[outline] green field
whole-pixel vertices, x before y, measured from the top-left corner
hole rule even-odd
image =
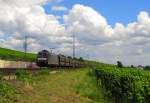
[[[14,98],[17,98],[17,102],[20,103],[114,103],[109,101],[104,97],[103,91],[97,86],[97,85],[95,76],[91,74],[92,72],[91,70],[87,68],[82,68],[84,69],[68,70],[62,70],[58,72],[52,72],[48,75],[34,75],[32,78],[33,81],[32,82],[29,86],[28,83],[22,83],[19,79],[8,82],[17,90],[17,93]],[[2,103],[9,102],[11,101],[6,101]]]
[[[1,59],[10,60],[16,60],[29,61],[35,61],[36,57],[36,54],[32,53],[27,53],[25,58],[25,53],[20,51],[13,50],[4,48],[0,48],[0,57]]]

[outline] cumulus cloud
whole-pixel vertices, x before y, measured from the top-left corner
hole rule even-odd
[[[113,29],[113,27],[112,27],[108,24],[106,19],[100,14],[90,7],[77,4],[79,5],[75,5],[70,11],[69,14],[64,16],[65,23],[69,25],[68,29],[70,32],[75,34],[78,39],[82,42],[86,44],[91,44],[95,45],[104,44],[110,42],[119,41],[117,40],[127,41],[131,39],[133,40],[133,42],[129,42],[137,45],[141,45],[149,42],[149,39],[145,38],[150,36],[150,18],[148,13],[143,11],[139,13],[138,18],[137,16],[137,21],[130,23],[126,26],[120,23],[116,23]]]
[[[50,2],[54,0],[14,0],[16,1],[10,0],[0,0],[0,3],[4,5],[12,6],[23,7],[32,6],[39,5],[43,5],[47,2]]]
[[[69,14],[64,16],[64,19],[67,25],[69,25],[68,30],[70,33],[74,33],[79,40],[80,42],[84,43],[93,44],[97,44],[98,42],[102,42],[107,41],[107,40],[109,36],[110,35],[108,35],[104,33],[107,28],[109,28],[109,26],[106,21],[104,17],[102,16],[97,12],[93,9],[89,7],[81,5],[76,5],[70,10]]]
[[[15,46],[18,45],[21,49],[22,47],[23,43],[17,41],[23,41],[25,36],[29,36],[27,37],[30,38],[34,39],[34,42],[30,43],[31,47],[35,47],[37,51],[40,49],[48,48],[52,46],[58,46],[62,43],[70,42],[70,39],[65,30],[65,27],[61,25],[57,19],[57,17],[53,15],[48,14],[50,15],[45,14],[44,9],[42,6],[42,5],[51,0],[26,0],[17,0],[13,1],[9,0],[0,0],[0,10],[1,8],[0,15],[0,36],[4,34],[5,38],[2,37],[3,41],[4,41],[2,46],[12,48],[19,48]],[[32,49],[30,48],[30,50],[34,50]],[[9,36],[6,35],[10,34],[9,35]],[[39,48],[42,47],[44,48]]]
[[[130,64],[131,63],[126,61],[129,59],[133,60],[134,56],[138,59],[138,55],[141,55],[148,54],[142,46],[149,45],[150,29],[150,17],[148,13],[144,11],[140,12],[137,17],[137,21],[129,23],[126,26],[121,23],[116,23],[114,27],[111,27],[103,16],[90,7],[78,4],[77,3],[69,12],[69,14],[64,16],[65,24],[69,25],[67,29],[71,34],[75,34],[77,39],[82,45],[83,46],[91,48],[89,52],[92,56],[93,57],[97,58],[98,57],[100,58],[107,57],[102,60],[112,61],[116,61],[118,59],[114,59],[118,57],[126,63]],[[96,52],[93,51],[95,50]],[[99,55],[102,54],[104,55]]]

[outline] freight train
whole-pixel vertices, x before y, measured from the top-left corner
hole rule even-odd
[[[58,55],[54,53],[50,53],[50,52],[46,50],[41,50],[43,51],[38,52],[37,57],[37,65],[41,67],[49,67],[47,66],[54,67],[84,67],[85,65],[84,61],[83,60],[73,59],[60,54]]]

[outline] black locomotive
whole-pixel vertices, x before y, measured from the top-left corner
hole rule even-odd
[[[37,65],[41,67],[49,67],[47,66],[54,67],[84,67],[85,65],[84,61],[83,60],[73,59],[69,57],[67,57],[65,56],[60,54],[58,55],[54,53],[50,53],[50,52],[46,50],[41,50],[43,51],[38,52],[37,57]]]

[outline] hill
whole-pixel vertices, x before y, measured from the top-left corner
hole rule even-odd
[[[1,59],[10,60],[16,60],[29,61],[35,61],[36,57],[36,54],[32,53],[27,53],[25,58],[25,53],[21,51],[13,50],[4,48],[0,48],[0,57]]]

